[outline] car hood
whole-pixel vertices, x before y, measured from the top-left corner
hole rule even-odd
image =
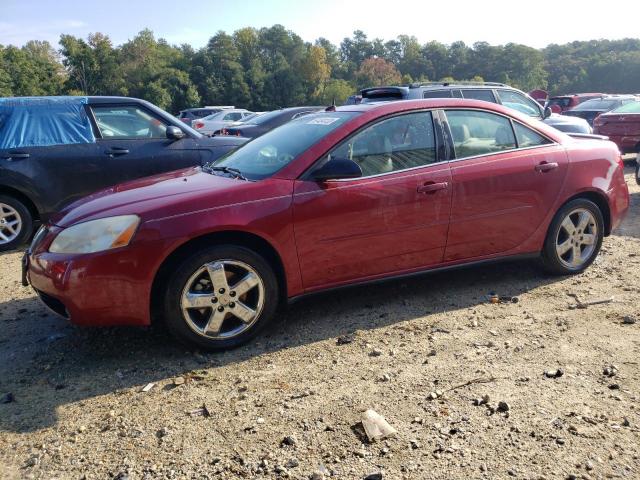
[[[112,216],[136,214],[145,221],[172,216],[199,210],[233,204],[256,198],[255,188],[264,181],[254,182],[216,175],[203,172],[200,167],[196,167],[153,176],[124,183],[99,191],[72,204],[51,218],[50,222],[63,228],[85,221]]]
[[[198,139],[198,145],[206,147],[217,147],[240,146],[248,141],[248,139],[243,137],[227,136],[216,136],[214,137],[204,136]]]

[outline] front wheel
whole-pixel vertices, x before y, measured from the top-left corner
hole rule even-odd
[[[247,248],[225,245],[203,248],[184,260],[177,268],[166,285],[164,300],[164,319],[169,330],[180,340],[194,346],[209,350],[220,350],[236,347],[250,341],[275,315],[279,297],[278,283],[272,268],[260,255]]]
[[[33,218],[29,210],[23,203],[11,196],[0,195],[0,251],[5,251],[13,249],[25,243],[29,238],[33,229]]]
[[[596,204],[586,199],[576,199],[567,203],[558,211],[550,225],[545,242],[542,256],[544,265],[549,272],[560,275],[575,274],[584,271],[595,259],[601,247],[604,234],[604,223],[602,213]]]

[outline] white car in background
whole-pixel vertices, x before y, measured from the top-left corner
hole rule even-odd
[[[224,110],[196,120],[192,121],[192,127],[202,134],[209,135],[228,126],[234,122],[241,121],[245,118],[253,114],[254,113],[244,109],[226,109]]]

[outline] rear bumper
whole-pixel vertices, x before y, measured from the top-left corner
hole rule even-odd
[[[626,183],[623,179],[623,183],[607,192],[609,207],[610,205],[611,229],[612,231],[616,229],[624,219],[628,211],[630,202],[629,195],[629,191]]]

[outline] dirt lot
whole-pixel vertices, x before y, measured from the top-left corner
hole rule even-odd
[[[598,260],[584,275],[567,278],[548,278],[533,264],[503,264],[342,291],[294,304],[263,337],[248,346],[220,355],[185,351],[161,331],[142,329],[78,329],[49,314],[19,281],[19,253],[0,256],[0,397],[12,393],[14,401],[0,404],[0,478],[94,479],[327,478],[361,479],[375,472],[371,479],[482,478],[640,478],[640,324],[638,272],[640,258],[640,192],[627,169],[633,208],[623,227],[607,240]],[[358,426],[364,409],[375,409],[398,431],[395,437],[368,444]],[[519,303],[490,304],[485,297],[491,291],[519,298]],[[577,309],[574,294],[583,302],[614,296],[614,302]],[[561,369],[562,376],[547,378],[543,372]],[[488,404],[476,404],[486,394]]]

